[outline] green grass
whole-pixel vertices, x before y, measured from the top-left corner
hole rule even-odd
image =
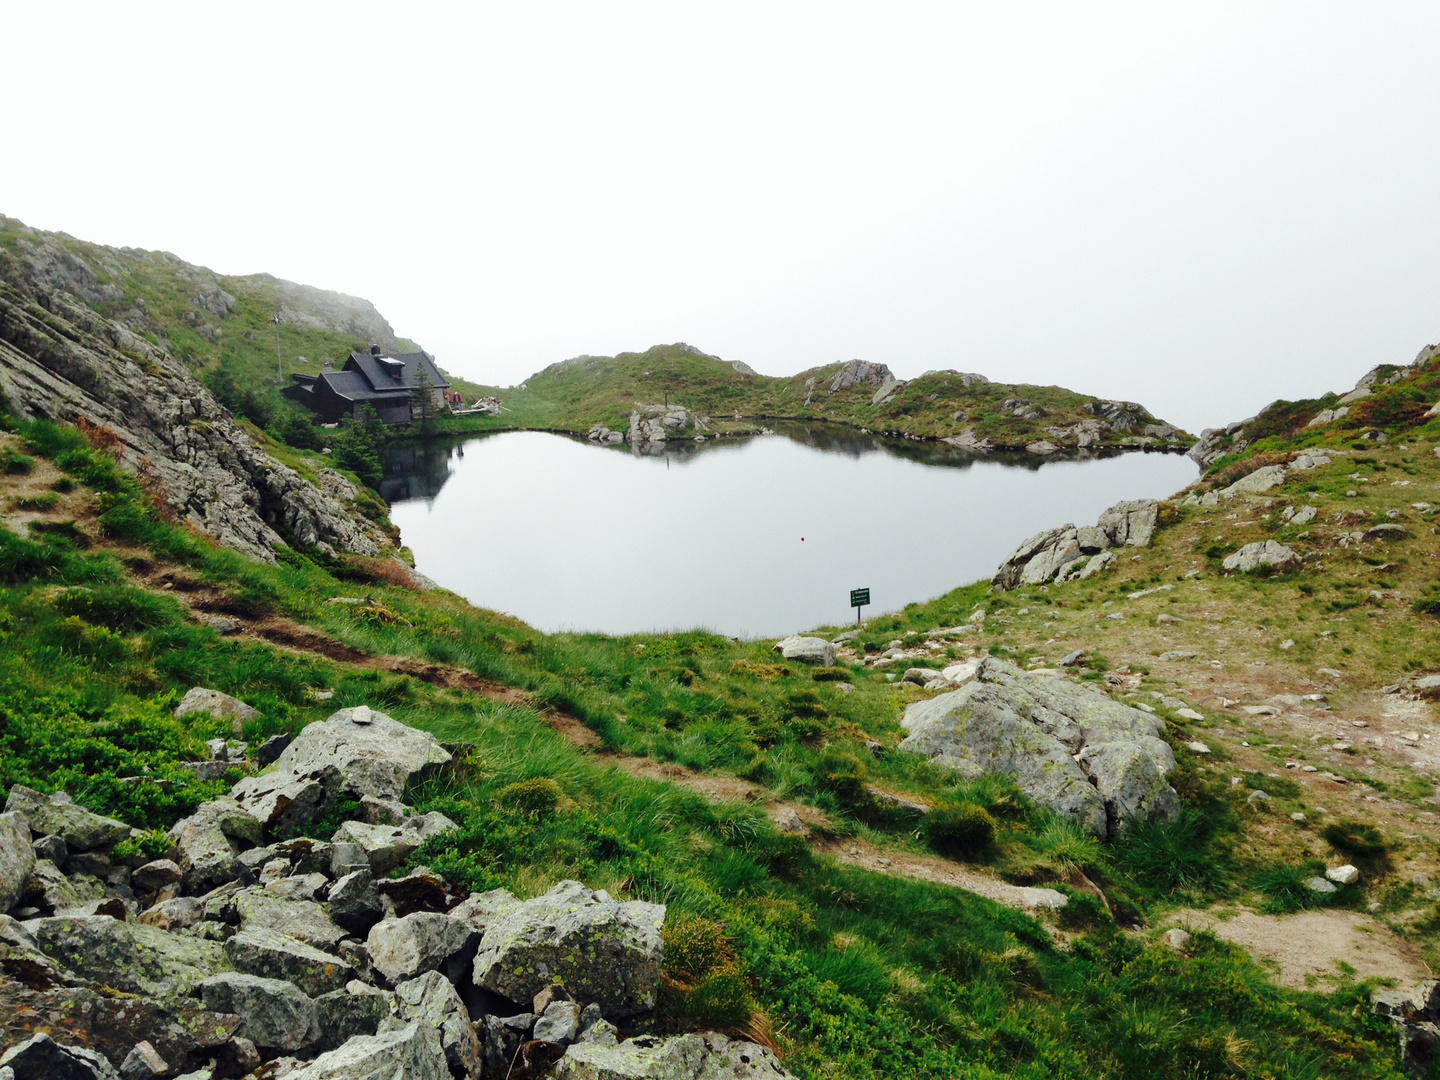
[[[407,793],[412,804],[449,814],[461,828],[414,855],[464,888],[504,887],[533,896],[564,876],[669,906],[668,926],[691,928],[688,958],[654,1023],[662,1031],[712,1023],[775,1034],[800,1078],[1303,1076],[1397,1077],[1391,1035],[1355,1012],[1362,986],[1328,996],[1280,990],[1242,953],[1203,934],[1187,957],[1120,932],[1098,903],[1078,893],[1064,944],[1046,923],[957,889],[851,867],[778,832],[752,803],[711,803],[681,787],[632,776],[604,755],[582,751],[551,729],[542,710],[563,709],[587,725],[609,749],[741,775],[826,814],[821,831],[916,853],[929,849],[914,818],[885,811],[869,797],[866,783],[925,798],[943,815],[986,823],[987,843],[966,845],[966,855],[1029,881],[1060,883],[1081,869],[1135,922],[1178,898],[1203,903],[1229,894],[1223,875],[1243,872],[1227,841],[1229,795],[1191,773],[1180,786],[1192,809],[1175,826],[1130,825],[1123,842],[1107,846],[1031,806],[1002,778],[968,781],[910,755],[869,753],[865,740],[899,741],[898,706],[912,693],[864,667],[839,665],[843,683],[774,661],[767,642],[740,642],[701,632],[666,635],[548,635],[450,597],[337,577],[332,568],[293,551],[273,567],[249,561],[162,521],[136,483],[72,431],[42,423],[19,426],[30,452],[51,458],[101,501],[102,545],[87,551],[56,535],[32,541],[0,530],[0,781],[68,791],[85,805],[151,830],[228,786],[196,781],[179,763],[204,756],[203,739],[224,731],[169,718],[174,703],[189,685],[208,685],[246,699],[261,712],[243,733],[250,742],[362,702],[434,733],[457,751],[456,766]],[[416,680],[224,638],[188,619],[175,601],[135,587],[108,545],[114,538],[170,564],[248,611],[282,614],[373,653],[459,666],[530,693],[534,707],[500,703]],[[974,585],[867,625],[861,646],[964,620],[984,597],[989,632],[1001,635],[1020,604]],[[372,596],[404,621],[372,622],[333,596]],[[323,706],[308,695],[319,687],[335,691]],[[140,775],[170,783],[123,782]]]

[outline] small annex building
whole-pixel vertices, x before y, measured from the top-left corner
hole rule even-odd
[[[365,352],[352,352],[338,372],[328,360],[319,376],[294,374],[292,384],[282,391],[283,395],[319,415],[323,423],[334,423],[348,416],[359,419],[363,405],[372,405],[383,421],[390,424],[409,422],[420,414],[422,386],[430,396],[430,409],[436,414],[445,408],[446,392],[450,386],[429,355],[423,352],[386,355],[377,344]]]

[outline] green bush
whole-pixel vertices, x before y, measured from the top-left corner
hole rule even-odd
[[[1211,851],[1211,828],[1203,814],[1193,810],[1185,810],[1174,821],[1154,820],[1127,822],[1123,834],[1112,845],[1117,862],[1126,869],[1145,887],[1167,894],[1211,887],[1223,876],[1222,867]]]
[[[34,467],[34,459],[13,449],[0,453],[0,465],[6,474],[21,475],[29,473]]]
[[[855,805],[866,800],[868,795],[864,783],[867,772],[865,764],[854,754],[839,752],[828,752],[822,755],[817,765],[817,781],[823,788],[832,792],[844,805]]]
[[[1330,846],[1343,853],[1356,858],[1376,858],[1384,855],[1386,848],[1384,839],[1378,828],[1372,825],[1348,821],[1329,824],[1321,830],[1321,835]]]
[[[172,602],[128,586],[114,585],[89,588],[71,588],[57,594],[51,602],[55,610],[64,615],[77,617],[90,624],[123,633],[133,633],[179,621],[179,614]]]
[[[537,777],[529,780],[513,783],[503,788],[497,793],[496,800],[499,805],[533,818],[546,818],[554,813],[562,793],[560,786],[555,780],[547,777]]]
[[[965,804],[958,807],[937,808],[921,818],[921,833],[932,849],[943,855],[966,860],[984,858],[993,852],[997,827],[996,819],[987,810],[973,804]]]

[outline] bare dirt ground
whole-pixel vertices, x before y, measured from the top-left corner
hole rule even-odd
[[[1392,978],[1403,986],[1433,977],[1414,942],[1398,936],[1378,920],[1364,914],[1335,910],[1306,911],[1284,916],[1265,916],[1249,910],[1177,911],[1166,923],[1192,931],[1209,930],[1222,939],[1242,947],[1273,970],[1278,984],[1295,989],[1328,989],[1342,977],[1342,964],[1354,970],[1353,978]]]

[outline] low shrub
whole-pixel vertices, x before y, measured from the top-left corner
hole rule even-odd
[[[958,807],[937,808],[921,818],[921,833],[931,848],[941,854],[965,860],[984,858],[993,852],[997,827],[996,819],[987,810],[973,804],[964,804]]]
[[[551,816],[555,811],[562,793],[559,783],[548,777],[537,777],[531,779],[510,784],[500,790],[496,796],[497,803],[503,807],[534,818],[545,818]]]
[[[1166,894],[1202,889],[1216,884],[1222,878],[1222,867],[1211,851],[1211,828],[1204,815],[1194,810],[1185,810],[1173,821],[1153,820],[1127,822],[1123,834],[1113,846],[1116,861],[1146,887]]]
[[[1372,825],[1348,821],[1329,824],[1321,830],[1321,835],[1330,846],[1338,851],[1356,858],[1375,858],[1385,855],[1386,844],[1378,828]]]

